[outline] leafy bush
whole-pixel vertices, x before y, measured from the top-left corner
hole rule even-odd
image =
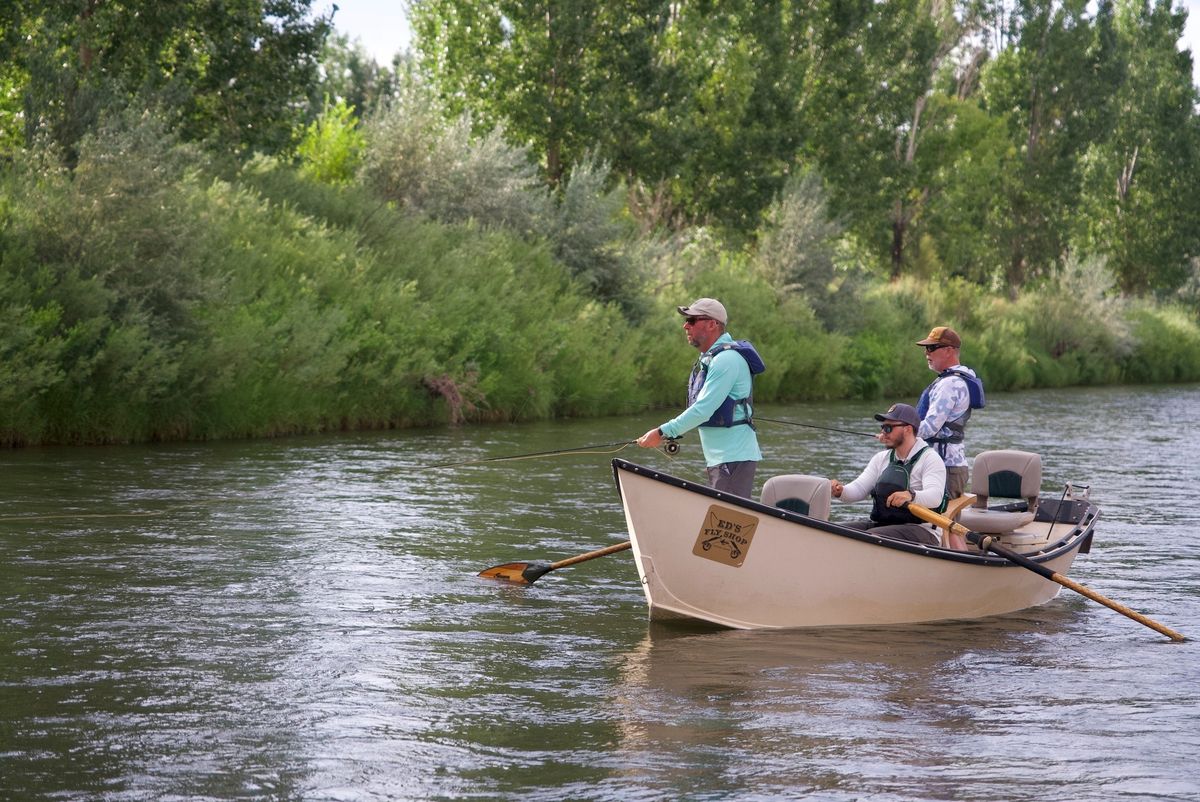
[[[321,116],[306,126],[297,147],[301,173],[319,182],[338,185],[348,184],[354,179],[362,157],[365,140],[352,109],[343,98],[332,104],[327,99]]]
[[[174,142],[151,115],[114,117],[79,145],[77,170],[68,174],[52,149],[28,148],[0,173],[0,423],[0,443],[70,443],[259,436],[333,429],[627,413],[651,407],[681,408],[694,350],[687,346],[675,306],[702,296],[720,297],[731,313],[730,333],[756,342],[768,369],[755,383],[760,402],[849,397],[913,400],[931,377],[915,342],[933,325],[953,325],[964,336],[963,361],[978,371],[990,390],[1118,381],[1192,381],[1200,379],[1200,325],[1187,305],[1128,304],[1115,298],[1103,264],[1084,262],[1010,302],[961,280],[883,282],[841,242],[829,291],[782,291],[767,265],[801,265],[796,242],[764,239],[768,253],[727,245],[706,228],[635,237],[621,216],[620,189],[604,189],[602,165],[578,165],[553,207],[543,188],[525,196],[520,179],[497,191],[537,200],[522,209],[492,212],[468,199],[485,167],[450,166],[472,191],[445,193],[431,177],[432,162],[409,174],[404,150],[393,151],[396,174],[433,181],[404,195],[381,199],[375,185],[322,183],[305,170],[263,157],[222,173],[199,152]],[[416,143],[427,135],[439,153],[480,159],[479,143],[392,121]],[[425,204],[415,217],[405,197]],[[494,178],[523,173],[498,166]]]
[[[13,405],[15,418],[3,426],[8,441],[120,441],[153,437],[155,412],[176,394],[181,344],[189,336],[190,308],[205,291],[196,274],[186,267],[199,223],[188,208],[191,168],[198,158],[193,150],[177,145],[154,117],[145,115],[112,118],[80,143],[77,168],[72,176],[55,166],[57,158],[43,149],[24,150],[7,177],[6,195],[12,196],[0,248],[4,277],[0,304],[18,311],[0,349],[12,349],[11,360],[21,374],[9,376],[12,386],[25,389],[26,397]]]
[[[527,150],[507,145],[499,128],[478,140],[473,136],[470,118],[463,116],[447,124],[432,100],[411,88],[388,107],[365,121],[367,145],[362,170],[362,181],[380,196],[409,211],[445,223],[473,222],[484,227],[502,227],[525,235],[536,231],[548,207],[548,195]]]
[[[1027,349],[1036,357],[1033,369],[1035,385],[1052,387],[1085,384],[1101,384],[1116,381],[1120,376],[1119,362],[1132,349],[1122,301],[1111,293],[1114,282],[1101,261],[1080,262],[1071,259],[1060,275],[1053,280],[1022,294],[1016,304],[1015,312],[1024,319]]]
[[[760,234],[760,242],[757,252],[757,262],[764,277],[781,293],[799,293],[820,302],[828,294],[834,275],[834,248],[842,227],[830,219],[825,195],[819,177],[810,170],[788,178],[779,198],[768,210]]]
[[[643,279],[641,272],[636,269],[628,247],[633,233],[629,222],[622,218],[625,191],[623,187],[605,188],[609,165],[587,158],[572,169],[552,210],[547,216],[543,232],[552,245],[554,254],[597,299],[618,302],[630,317],[636,319],[645,312],[644,298],[641,294]]]
[[[1135,344],[1132,350],[1122,361],[1122,378],[1129,382],[1184,382],[1200,380],[1200,326],[1194,316],[1180,306],[1155,307],[1142,302],[1133,308],[1128,317]]]

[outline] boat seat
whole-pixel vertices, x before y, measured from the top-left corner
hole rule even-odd
[[[971,530],[982,533],[997,534],[1010,532],[1032,522],[1035,516],[1042,479],[1042,468],[1040,456],[1034,453],[1014,450],[983,451],[976,456],[971,473],[970,490],[976,497],[972,505],[963,509],[959,515],[959,523]],[[1017,502],[989,508],[989,499],[1022,500]]]
[[[798,474],[790,474],[771,477],[764,483],[760,499],[763,504],[774,506],[814,518],[828,521],[831,505],[831,484],[829,479],[815,476]]]

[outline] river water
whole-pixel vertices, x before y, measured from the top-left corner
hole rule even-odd
[[[1179,644],[1067,590],[1044,607],[997,619],[887,628],[768,632],[693,630],[650,625],[629,551],[556,571],[525,588],[477,578],[479,569],[514,560],[557,560],[627,539],[607,454],[562,455],[430,470],[432,464],[562,449],[632,438],[661,421],[654,413],[630,418],[224,443],[10,451],[0,454],[0,795],[3,800],[769,800],[1200,800],[1200,653],[1195,640]],[[1102,511],[1092,552],[1078,559],[1071,577],[1193,638],[1200,638],[1200,510],[1196,497],[1200,386],[1042,391],[994,396],[971,424],[970,451],[1014,446],[1043,454],[1047,493],[1069,480],[1088,484]],[[759,428],[766,456],[757,479],[793,470],[852,479],[877,446],[869,437],[765,422]],[[868,433],[881,404],[841,403],[762,408],[765,416]],[[702,481],[699,447],[690,437],[677,457],[629,447],[620,455]]]

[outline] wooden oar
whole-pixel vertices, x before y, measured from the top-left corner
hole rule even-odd
[[[986,551],[991,551],[1015,563],[1124,615],[1176,641],[1185,641],[1185,636],[1158,623],[1149,618],[1086,587],[1018,553],[998,544],[994,537],[969,530],[964,526],[916,503],[908,503],[907,507],[914,515],[936,525],[949,528],[953,532],[963,535],[967,541]]]
[[[500,579],[519,584],[531,584],[543,575],[551,571],[626,550],[631,548],[631,541],[624,542],[552,563],[530,562],[515,562],[495,566],[480,572],[478,576],[487,578]]]

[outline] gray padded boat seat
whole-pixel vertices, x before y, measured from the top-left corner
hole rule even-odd
[[[986,533],[1001,533],[1010,532],[1034,521],[1042,477],[1041,457],[1035,453],[1012,450],[983,451],[976,456],[971,473],[970,491],[976,495],[975,503],[961,511],[957,521],[972,531]],[[1023,499],[1029,509],[1022,511],[988,509],[989,502],[997,500]]]
[[[829,479],[810,475],[792,474],[771,477],[764,484],[760,499],[762,503],[823,520],[828,520],[831,506],[831,484]]]

